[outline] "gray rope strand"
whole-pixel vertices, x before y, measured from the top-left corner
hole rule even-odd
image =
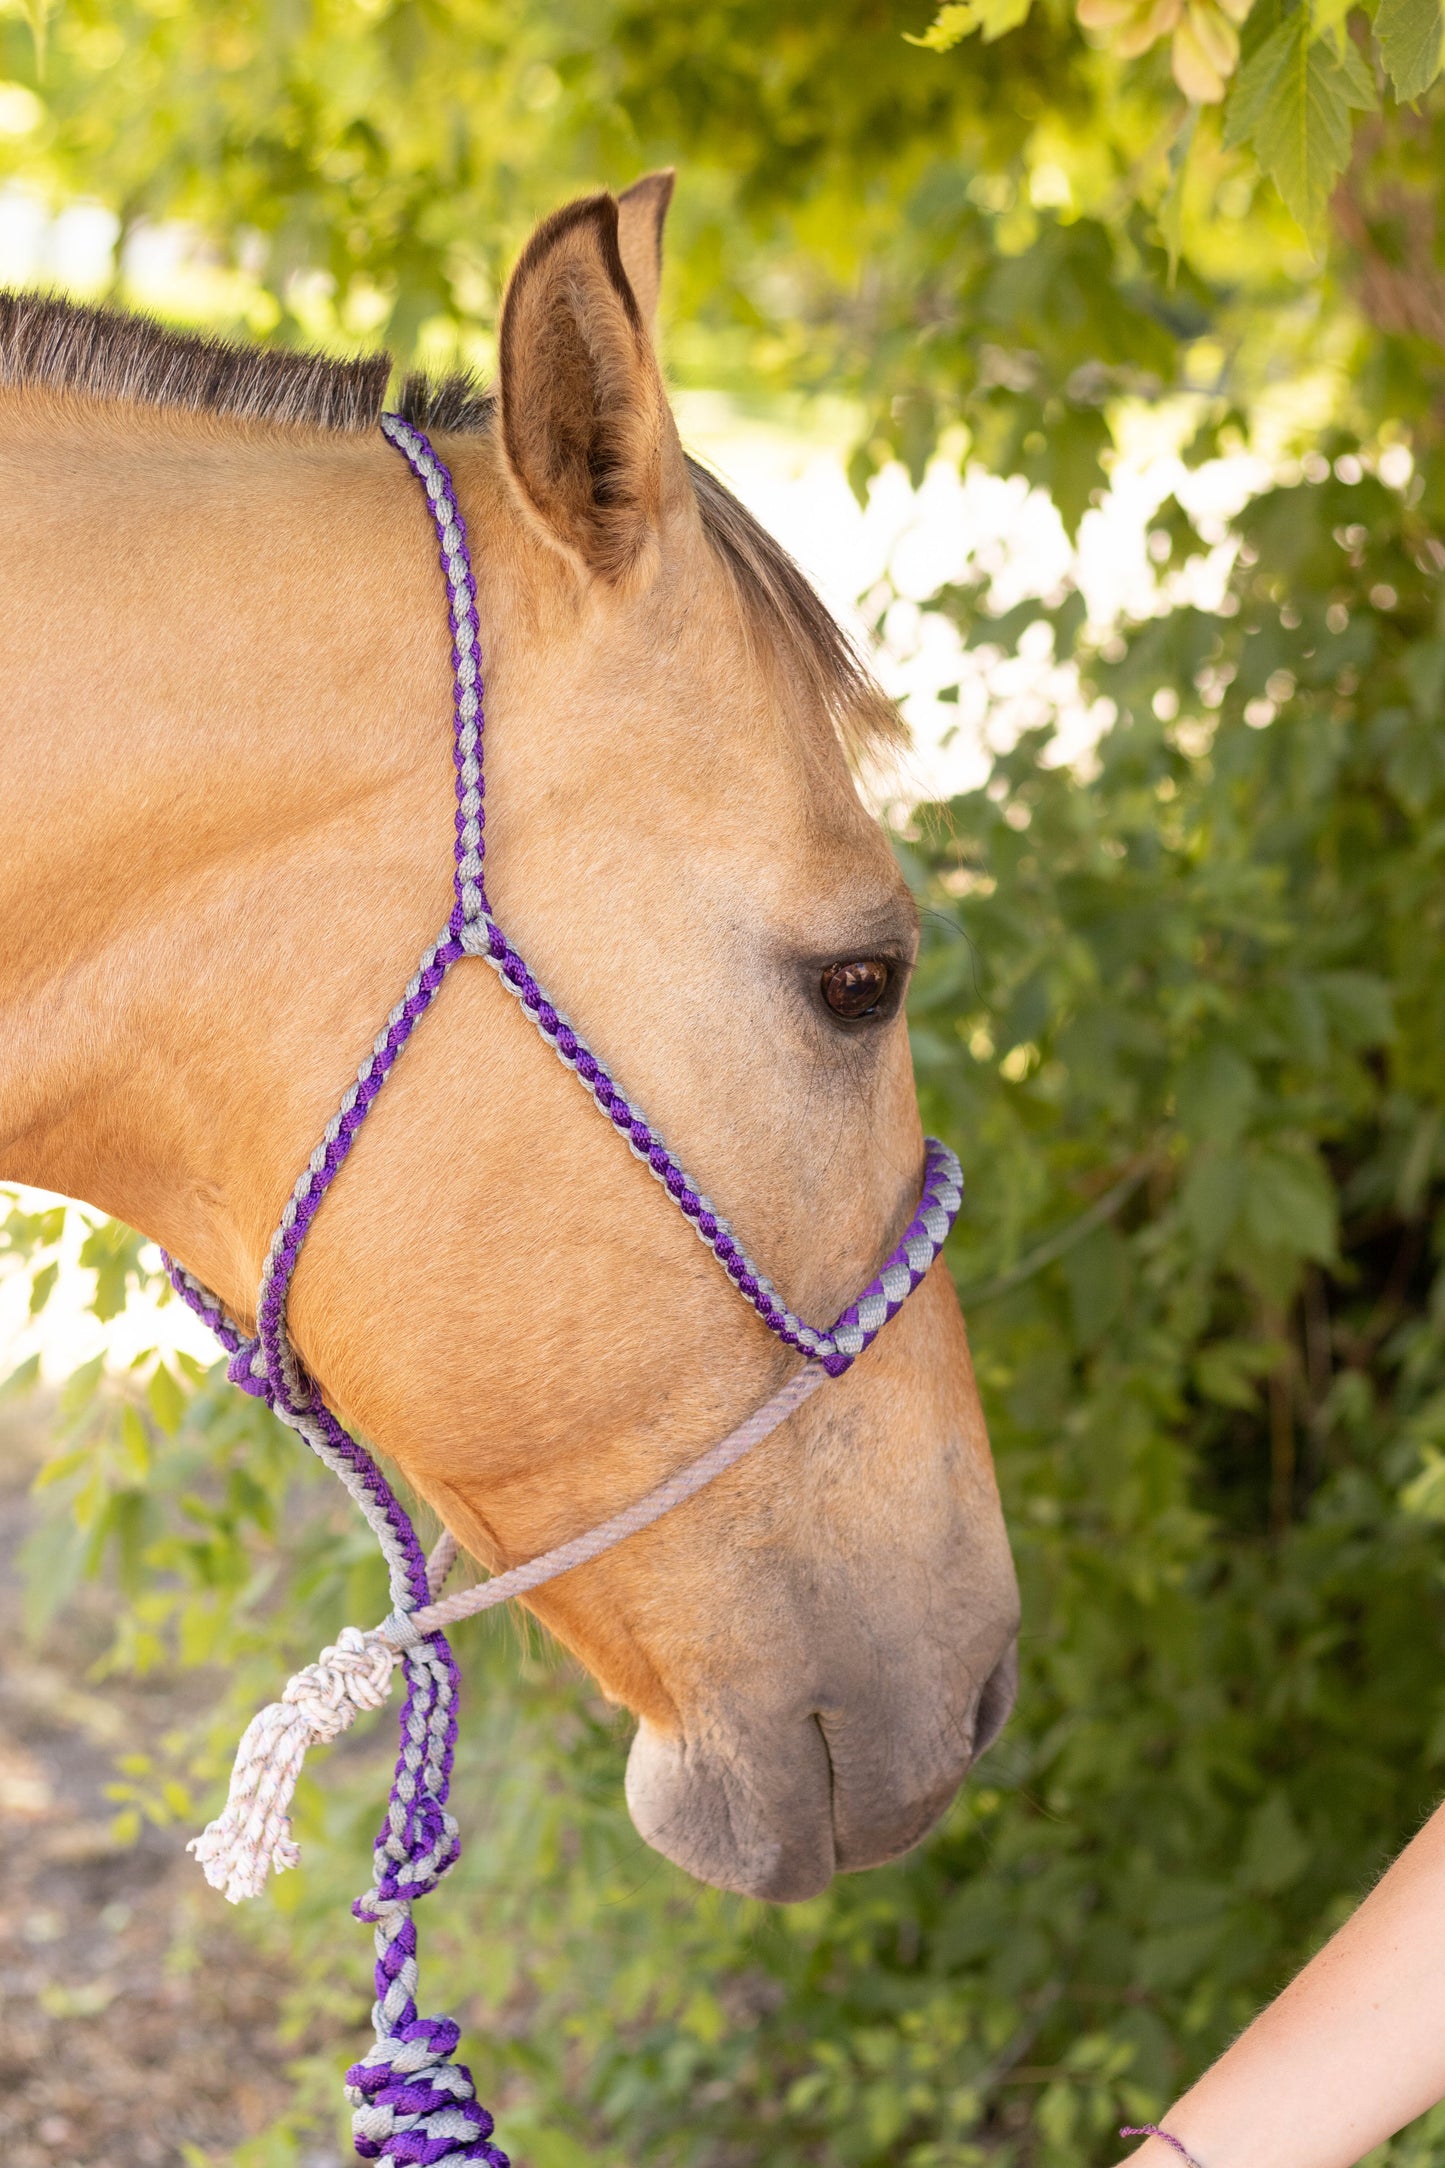
[[[434,1601],[440,1594],[459,1554],[459,1543],[450,1531],[444,1529],[427,1560],[427,1584],[430,1598]]]
[[[728,1435],[610,1520],[520,1566],[405,1615],[390,1618],[382,1629],[399,1647],[519,1596],[600,1556],[696,1494],[768,1436],[829,1378],[819,1362],[808,1362],[756,1412]],[[456,1542],[448,1534],[438,1543],[428,1562],[429,1586],[439,1589],[457,1554]]]

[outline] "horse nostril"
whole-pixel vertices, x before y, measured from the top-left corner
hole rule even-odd
[[[1014,1705],[1018,1680],[1017,1643],[1013,1641],[986,1681],[980,1694],[975,1717],[973,1748],[973,1760],[977,1760],[997,1739]]]

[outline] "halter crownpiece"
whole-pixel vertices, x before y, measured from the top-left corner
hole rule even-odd
[[[375,2044],[346,2075],[357,2154],[398,2168],[473,2160],[508,2168],[467,2069],[453,2060],[459,2032],[450,2019],[419,2017],[413,1901],[437,1884],[459,1855],[458,1826],[446,1807],[457,1729],[458,1670],[442,1628],[529,1591],[593,1559],[685,1501],[770,1434],[818,1387],[847,1370],[927,1274],[962,1204],[962,1172],[947,1146],[927,1139],[923,1193],[905,1234],[875,1279],[826,1331],[813,1328],[790,1310],[718,1212],[533,977],[492,916],[484,890],[483,694],[479,624],[466,529],[449,472],[422,431],[391,413],[380,424],[424,488],[439,540],[453,642],[456,792],[455,907],[381,1030],[288,1200],[265,1261],[256,1308],[257,1332],[249,1338],[212,1293],[167,1255],[171,1283],[229,1351],[228,1378],[272,1408],[344,1483],[378,1538],[388,1569],[392,1615],[372,1630],[350,1628],[249,1725],[238,1752],[225,1811],[191,1844],[210,1882],[235,1902],[259,1893],[268,1872],[297,1864],[288,1811],[307,1746],[332,1739],[387,1698],[396,1667],[406,1674],[400,1750],[388,1808],[374,1846],[374,1883],[352,1910],[375,1928]],[[408,1516],[370,1455],[327,1408],[296,1358],[285,1327],[288,1292],[303,1241],[383,1083],[456,962],[479,956],[674,1202],[772,1332],[807,1358],[801,1370],[733,1432],[611,1519],[534,1560],[448,1598],[439,1593],[457,1549],[445,1535],[428,1562]]]

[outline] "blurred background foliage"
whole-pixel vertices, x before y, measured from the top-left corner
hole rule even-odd
[[[1052,651],[1114,719],[1094,750],[1070,764],[1047,725],[1000,752],[978,791],[904,817],[897,840],[928,928],[911,1011],[925,1118],[964,1154],[971,1202],[953,1245],[1025,1591],[1024,1683],[1014,1723],[938,1833],[911,1858],[786,1912],[700,1892],[639,1846],[621,1807],[625,1730],[526,1624],[477,1622],[463,1636],[471,1689],[458,1784],[468,1850],[428,1930],[427,2005],[463,2011],[477,2074],[522,2162],[945,2168],[1110,2158],[1116,2124],[1153,2114],[1332,1928],[1439,1795],[1445,1763],[1445,973],[1444,298],[1438,12],[1257,4],[1220,86],[1253,98],[1253,135],[1178,53],[1218,32],[1179,10],[972,0],[939,16],[886,0],[692,0],[267,0],[41,1],[0,14],[0,170],[40,192],[107,203],[127,241],[166,220],[192,227],[206,275],[187,306],[227,330],[486,365],[504,266],[533,219],[568,192],[682,164],[665,305],[674,376],[758,402],[850,396],[855,487],[896,459],[918,480],[936,457],[1027,478],[1075,533],[1142,413],[1167,419],[1189,467],[1254,453],[1243,509],[1203,534],[1174,498],[1154,515],[1152,600],[1121,622],[1091,623],[1074,578],[1003,613],[984,563],[933,598],[971,651]],[[209,1665],[217,1699],[205,1723],[120,1772],[118,1811],[185,1825],[210,1801],[243,1717],[341,1624],[385,1609],[369,1542],[261,1411],[195,1366],[148,1356],[121,1379],[97,1361],[65,1385],[29,1568],[36,1628],[82,1573],[115,1579],[115,1666]],[[363,2029],[368,1955],[343,1906],[363,1883],[386,1746],[380,1737],[319,1762],[301,1797],[308,1858],[254,1921],[295,1955],[294,2034]],[[1309,74],[1340,70],[1349,129],[1289,213],[1258,136],[1271,110],[1249,65],[1272,38]],[[297,2113],[245,2156],[281,2168],[333,2110],[336,2046],[297,2067]],[[156,1267],[137,1237],[103,1226],[86,1238],[102,1318]],[[2,1260],[47,1300],[63,1216],[15,1206]],[[1389,2149],[1400,2168],[1445,2156],[1438,2114]],[[1414,37],[1419,81],[1392,65]]]

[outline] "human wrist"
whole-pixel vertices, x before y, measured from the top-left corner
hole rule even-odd
[[[1124,2126],[1118,2131],[1121,2138],[1137,2138],[1143,2140],[1127,2157],[1121,2168],[1231,2168],[1229,2163],[1205,2162],[1196,2151],[1187,2131],[1187,2117],[1181,2117],[1179,2109],[1173,2107],[1158,2123]]]
[[[1183,2139],[1171,2128],[1155,2123],[1135,2126],[1123,2126],[1119,2133],[1120,2137],[1145,2139],[1167,2148],[1188,2168],[1203,2168]]]

